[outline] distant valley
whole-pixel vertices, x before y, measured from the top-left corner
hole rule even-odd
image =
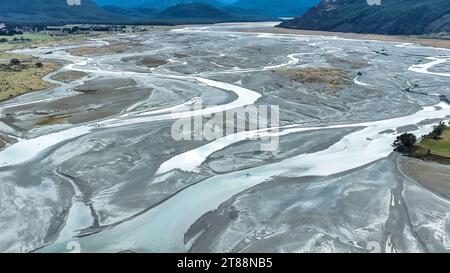
[[[19,24],[56,24],[79,23],[152,24],[166,23],[170,24],[187,23],[208,23],[232,21],[256,21],[277,19],[278,17],[295,16],[305,13],[309,8],[318,3],[319,0],[305,0],[301,1],[291,0],[283,0],[279,1],[271,0],[256,1],[244,0],[144,0],[140,1],[126,0],[121,1],[115,0],[80,0],[80,5],[69,5],[67,0],[19,0],[15,1],[5,0],[0,0],[0,22]]]

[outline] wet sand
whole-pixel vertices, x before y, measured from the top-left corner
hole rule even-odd
[[[318,31],[295,29],[280,28],[274,27],[276,28],[266,28],[244,29],[238,30],[242,32],[262,33],[281,34],[302,35],[325,36],[335,36],[348,39],[363,40],[389,41],[392,42],[417,43],[424,46],[430,46],[438,48],[443,48],[450,49],[450,40],[436,39],[425,38],[421,38],[417,36],[409,36],[387,35],[368,34],[348,33],[338,32]]]
[[[164,65],[168,63],[168,61],[164,60],[157,59],[150,56],[137,56],[139,57],[134,56],[132,57],[121,58],[123,62],[131,62],[136,64],[137,65],[146,67],[151,68],[155,68]]]
[[[13,120],[14,124],[26,129],[30,129],[36,126],[40,126],[56,124],[77,124],[100,119],[118,114],[124,109],[138,102],[147,98],[151,95],[152,89],[138,86],[134,80],[125,78],[98,78],[94,80],[90,80],[73,89],[80,93],[74,96],[67,97],[40,103],[35,103],[27,105],[21,105],[5,109],[4,113],[9,115]]]
[[[450,199],[450,165],[446,165],[432,162],[427,162],[420,160],[407,157],[401,157],[399,160],[399,165],[402,172],[416,181],[440,195]]]
[[[59,72],[51,77],[51,79],[62,82],[66,83],[70,83],[83,77],[87,75],[86,73],[75,71],[61,71],[63,72]]]

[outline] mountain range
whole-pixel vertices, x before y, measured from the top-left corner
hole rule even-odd
[[[263,15],[266,16],[298,16],[303,14],[315,5],[319,3],[320,0],[238,0],[230,5],[230,7],[235,7],[243,9],[249,11],[250,13]]]
[[[143,22],[151,20],[167,21],[183,19],[188,20],[195,18],[199,19],[203,18],[205,22],[207,22],[214,18],[222,20],[230,19],[233,17],[224,10],[220,9],[226,4],[218,0],[146,0],[134,1],[130,0],[126,1],[108,0],[95,0],[104,10],[124,16],[138,22]]]
[[[450,32],[450,0],[381,0],[380,5],[371,5],[367,4],[377,1],[357,0],[323,0],[320,4],[314,7],[302,16],[283,22],[279,27],[344,32],[385,34],[400,35],[415,35],[444,32]]]
[[[272,20],[282,17],[299,15],[293,19],[282,22],[278,27],[345,32],[408,35],[416,35],[432,33],[450,32],[450,0],[295,0],[0,0],[0,22],[19,24],[35,23],[46,24],[91,23],[111,23],[115,24],[138,23],[168,23],[172,24],[187,23],[207,23],[233,21],[266,20]],[[368,5],[379,1],[381,5]]]
[[[224,11],[210,5],[202,3],[190,3],[186,4],[180,4],[175,6],[169,7],[156,15],[157,18],[162,19],[197,19],[221,19],[232,18],[232,16]]]
[[[169,22],[179,23],[182,19],[184,23],[236,21],[261,20],[268,20],[280,16],[292,16],[301,14],[320,0],[261,0],[257,1],[251,0],[0,0],[0,22],[19,24],[35,23],[48,24],[87,23],[146,23]]]
[[[139,8],[161,10],[169,8],[178,5],[182,4],[197,3],[202,3],[218,7],[224,6],[226,2],[219,0],[94,0],[100,6],[113,6],[121,8],[134,8],[132,9]]]
[[[0,0],[0,21],[12,23],[18,23],[22,24],[27,23],[103,23],[124,22],[128,20],[128,19],[118,14],[111,13],[99,7],[97,4],[90,0],[80,0],[81,5],[76,4],[70,5],[68,4],[68,0]]]
[[[118,12],[122,9],[121,14],[125,14],[140,13],[140,10],[144,9],[148,10],[159,11],[179,5],[198,3],[206,4],[220,9],[229,14],[234,15],[234,17],[255,17],[263,18],[283,16],[295,16],[303,14],[310,8],[319,2],[321,0],[234,0],[133,0],[95,0],[98,4],[108,10]]]

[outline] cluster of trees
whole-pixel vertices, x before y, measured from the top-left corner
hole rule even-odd
[[[3,28],[1,29],[0,30],[0,35],[8,36],[19,35],[23,34],[23,31],[19,29],[15,28]]]
[[[22,37],[14,37],[11,41],[16,43],[23,42],[30,42],[33,40],[26,38],[25,38],[21,36]],[[0,43],[7,43],[9,40],[6,38],[4,37],[0,39]]]
[[[409,133],[405,133],[397,137],[393,144],[394,150],[395,151],[403,153],[408,153],[412,152],[414,145],[417,141],[417,137],[413,134]]]
[[[15,37],[11,40],[14,42],[31,42],[31,39],[25,38],[21,36],[22,37]]]
[[[14,58],[10,60],[9,66],[16,67],[16,68],[20,66],[22,67],[20,68],[24,68],[25,67],[20,65],[22,65],[22,63],[19,59],[15,58]],[[45,65],[41,62],[36,62],[35,65],[36,67],[41,68]]]
[[[445,130],[450,128],[450,127],[443,122],[440,122],[438,125],[433,127],[433,131],[431,133],[422,136],[422,139],[431,139],[436,140],[440,139],[440,137],[444,131]]]
[[[394,150],[403,153],[409,153],[413,152],[414,145],[417,143],[417,137],[413,134],[409,133],[405,133],[397,137],[393,144]],[[450,125],[449,127],[445,122],[440,122],[439,124],[433,127],[433,131],[431,133],[422,136],[422,141],[428,139],[438,140],[441,139],[441,136],[444,131],[445,130],[450,129]]]

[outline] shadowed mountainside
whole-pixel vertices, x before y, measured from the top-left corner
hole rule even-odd
[[[415,35],[431,33],[450,32],[450,2],[447,0],[382,0],[380,5],[368,5],[366,0],[323,0],[320,4],[314,7],[302,16],[283,22],[279,27],[344,32],[367,33],[381,34],[402,35]]]

